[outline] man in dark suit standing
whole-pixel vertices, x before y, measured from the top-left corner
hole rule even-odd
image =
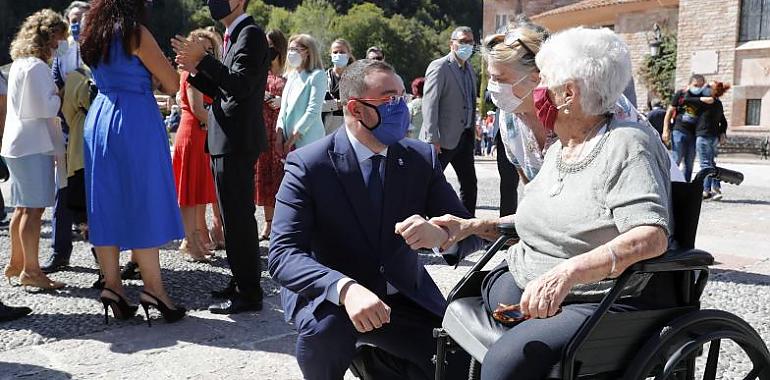
[[[262,111],[262,104],[269,65],[269,49],[264,32],[245,11],[249,0],[208,0],[208,6],[213,18],[222,22],[225,26],[223,63],[218,62],[213,56],[206,54],[199,41],[190,41],[178,36],[172,41],[180,68],[191,73],[189,83],[214,99],[208,118],[208,132],[206,148],[211,156],[211,161],[224,228],[227,257],[233,276],[229,286],[222,291],[212,292],[215,297],[228,298],[225,302],[211,306],[209,311],[219,314],[226,314],[261,310],[263,293],[260,284],[261,267],[253,198],[254,190],[254,165],[259,153],[267,149],[267,142]]]
[[[446,300],[419,260],[415,249],[440,247],[448,238],[447,232],[424,218],[446,214],[470,216],[445,178],[433,147],[422,142],[404,138],[409,126],[409,113],[405,103],[403,83],[390,65],[381,61],[360,60],[346,69],[339,83],[346,126],[319,141],[289,154],[286,165],[286,173],[278,193],[268,263],[272,278],[282,285],[281,295],[287,321],[293,320],[298,331],[296,356],[305,379],[341,379],[356,356],[357,345],[370,344],[407,363],[409,378],[432,378],[434,367],[431,360],[436,348],[431,329],[439,326],[446,307]],[[479,238],[471,237],[442,252],[451,266],[481,246]],[[467,359],[449,361],[466,368]]]

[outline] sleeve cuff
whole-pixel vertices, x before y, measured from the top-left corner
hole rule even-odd
[[[442,252],[443,251],[440,251],[439,247],[433,247],[432,250],[436,255],[454,255],[458,252],[459,248],[458,244],[456,243],[451,246]]]
[[[330,286],[329,290],[326,295],[326,300],[338,306],[342,305],[341,304],[340,295],[342,290],[348,283],[355,282],[352,278],[345,277],[338,280]]]

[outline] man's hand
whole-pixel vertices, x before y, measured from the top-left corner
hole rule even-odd
[[[440,143],[433,143],[434,148],[437,154],[440,154],[442,151]]]
[[[357,331],[364,333],[377,329],[390,322],[390,314],[391,308],[377,297],[376,295],[358,283],[350,282],[341,291],[340,298],[350,319]]]
[[[447,214],[442,216],[430,219],[430,223],[443,227],[448,233],[449,237],[440,247],[443,252],[454,244],[465,239],[473,233],[470,229],[470,221],[465,219],[460,218],[450,214]]]
[[[194,39],[188,39],[179,35],[170,40],[174,51],[177,55],[175,60],[180,69],[187,71],[193,74],[197,73],[197,66],[206,54],[205,48],[200,40]]]
[[[431,249],[430,248],[443,246],[445,242],[449,239],[449,233],[439,226],[431,223],[419,215],[414,215],[401,222],[396,224],[395,229],[395,233],[401,235],[413,251],[421,248]]]

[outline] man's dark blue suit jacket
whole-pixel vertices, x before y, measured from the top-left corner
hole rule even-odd
[[[464,218],[471,217],[444,176],[440,163],[434,159],[431,145],[407,138],[389,147],[384,172],[384,203],[381,229],[377,231],[371,205],[357,158],[343,126],[331,135],[289,154],[285,167],[285,175],[276,198],[268,263],[270,274],[282,287],[281,294],[286,320],[290,322],[301,308],[309,307],[311,313],[326,300],[327,294],[337,281],[344,277],[351,278],[382,298],[387,295],[386,282],[427,310],[442,317],[446,307],[446,300],[423,266],[418,262],[418,254],[409,248],[402,237],[395,234],[395,224],[415,214],[430,217],[451,214]],[[461,241],[455,255],[443,255],[448,264],[454,265],[466,255],[480,248],[482,241],[474,236]]]

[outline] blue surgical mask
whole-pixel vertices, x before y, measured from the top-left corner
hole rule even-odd
[[[456,51],[455,51],[457,58],[463,61],[466,61],[472,56],[474,48],[472,44],[459,44],[459,45]]]
[[[349,59],[348,55],[343,53],[337,54],[332,53],[331,56],[331,61],[334,65],[335,67],[342,68],[346,67],[348,65]]]
[[[73,38],[76,42],[79,38],[79,36],[81,28],[81,24],[77,22],[70,24],[70,31]]]
[[[703,87],[691,86],[688,91],[694,95],[700,95],[703,90]]]
[[[369,126],[360,121],[362,125],[371,131],[374,136],[383,144],[387,146],[394,144],[405,138],[410,124],[410,119],[409,110],[404,99],[402,98],[392,102],[384,103],[378,106],[375,106],[360,100],[358,102],[376,110],[378,115],[378,122],[373,126]]]
[[[705,97],[711,96],[712,90],[711,92],[711,87],[704,87],[702,90],[701,95]]]

